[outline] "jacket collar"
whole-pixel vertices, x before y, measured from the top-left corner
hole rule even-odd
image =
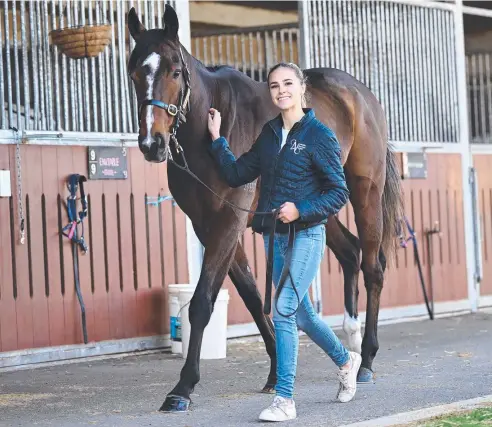
[[[295,123],[292,130],[299,129],[304,127],[315,118],[315,113],[313,109],[309,108],[303,108],[304,114],[300,121]],[[281,138],[283,122],[281,113],[278,116],[270,121],[269,122],[270,127],[272,128],[278,138]]]

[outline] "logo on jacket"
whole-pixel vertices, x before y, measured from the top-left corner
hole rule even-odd
[[[295,140],[295,139],[291,141],[291,148],[290,148],[295,154],[299,154],[301,150],[302,150],[307,147],[306,146],[305,144],[299,143]]]

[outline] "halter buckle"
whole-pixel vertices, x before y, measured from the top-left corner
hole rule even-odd
[[[169,104],[167,110],[168,114],[174,117],[175,116],[176,116],[178,112],[178,108],[174,105],[173,104]]]

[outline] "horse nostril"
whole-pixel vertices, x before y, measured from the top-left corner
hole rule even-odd
[[[152,137],[145,137],[139,136],[138,139],[139,148],[143,154],[147,154],[150,153],[152,147],[155,141]]]

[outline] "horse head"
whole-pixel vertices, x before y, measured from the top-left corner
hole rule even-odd
[[[128,17],[128,29],[136,44],[130,56],[128,67],[129,74],[134,84],[138,103],[139,131],[138,142],[140,150],[147,161],[156,162],[166,161],[169,153],[170,145],[170,140],[174,138],[179,124],[184,121],[190,88],[189,71],[185,63],[178,36],[179,22],[175,10],[170,6],[166,4],[164,16],[165,29],[157,29],[147,30],[140,21],[133,7],[129,12]]]

